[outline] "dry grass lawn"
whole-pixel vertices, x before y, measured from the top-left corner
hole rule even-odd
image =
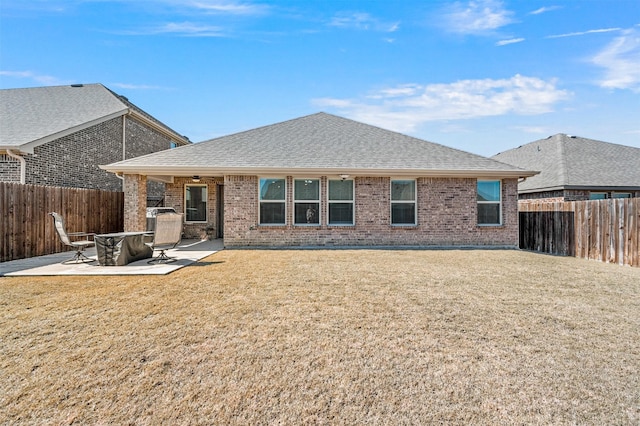
[[[640,269],[516,251],[449,250],[445,251],[359,250],[291,251],[225,250],[165,277],[84,277],[0,278],[0,424],[422,424],[640,424]]]

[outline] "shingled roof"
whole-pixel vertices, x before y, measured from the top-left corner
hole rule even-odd
[[[0,149],[15,149],[32,154],[34,147],[70,134],[119,116],[129,113],[164,134],[178,144],[188,144],[187,139],[129,102],[126,98],[120,96],[100,84],[79,84],[67,86],[56,86],[0,90]]]
[[[325,113],[319,113],[178,148],[118,162],[101,167],[112,172],[132,172],[150,175],[187,176],[191,175],[218,176],[229,174],[333,174],[370,175],[470,176],[515,177],[530,176],[534,173],[484,157],[358,122]]]
[[[541,170],[540,174],[529,178],[519,184],[519,192],[524,193],[563,189],[619,189],[636,190],[640,189],[640,148],[633,147],[562,134],[558,134],[529,143],[493,156],[493,159],[527,169]]]

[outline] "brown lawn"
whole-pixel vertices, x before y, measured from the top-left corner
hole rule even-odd
[[[225,250],[165,277],[0,278],[0,424],[357,424],[640,424],[640,269],[516,251],[448,250],[442,251],[364,250],[256,251]]]

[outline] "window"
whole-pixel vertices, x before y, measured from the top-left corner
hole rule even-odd
[[[185,185],[185,214],[187,222],[207,222],[207,185]]]
[[[320,225],[320,183],[319,179],[296,179],[294,182],[294,223],[298,225]]]
[[[391,223],[394,225],[416,225],[416,184],[415,180],[391,180]]]
[[[501,183],[499,180],[493,181],[479,181],[477,183],[477,221],[478,225],[501,225]]]
[[[612,192],[612,198],[632,198],[631,195],[631,193],[618,192],[614,192],[613,194]]]
[[[259,184],[259,223],[271,225],[284,225],[286,216],[285,199],[286,201],[286,184],[285,179],[279,178],[261,178]]]
[[[592,192],[591,191],[589,200],[596,200],[605,199],[609,198],[608,193],[604,192]]]
[[[354,225],[354,180],[328,180],[328,225]]]

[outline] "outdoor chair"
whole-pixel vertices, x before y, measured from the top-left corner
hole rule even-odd
[[[156,216],[156,224],[152,242],[144,243],[154,250],[160,250],[160,254],[146,263],[166,263],[175,262],[177,259],[167,256],[166,250],[173,249],[180,243],[182,234],[183,222],[183,214],[175,213],[161,213]]]
[[[76,252],[73,258],[63,262],[63,264],[72,263],[87,263],[95,261],[95,259],[88,258],[83,252],[85,248],[95,246],[93,239],[96,234],[83,232],[67,233],[65,227],[64,219],[61,215],[55,212],[48,213],[53,217],[55,229],[62,243],[69,247],[73,247],[76,251]],[[84,238],[80,240],[74,240],[77,238]]]

